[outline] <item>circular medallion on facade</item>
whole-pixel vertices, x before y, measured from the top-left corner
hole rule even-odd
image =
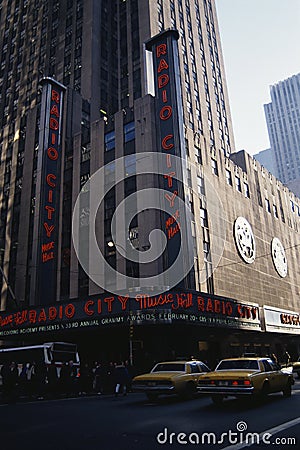
[[[247,263],[253,263],[255,259],[255,241],[251,226],[247,220],[243,217],[239,217],[235,220],[234,227],[234,237],[238,251],[243,260]]]
[[[276,270],[279,275],[284,278],[287,274],[287,260],[284,247],[283,246],[280,240],[276,237],[275,236],[272,240],[271,245],[271,253],[273,262]]]

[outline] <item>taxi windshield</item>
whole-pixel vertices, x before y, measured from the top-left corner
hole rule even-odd
[[[185,364],[179,363],[159,363],[161,364],[157,364],[153,369],[152,372],[173,371],[180,371],[185,372]]]
[[[217,370],[259,370],[258,360],[236,359],[238,360],[224,360],[220,362],[216,369]]]

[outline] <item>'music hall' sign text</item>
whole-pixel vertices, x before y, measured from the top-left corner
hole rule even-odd
[[[101,326],[130,323],[140,324],[153,323],[159,323],[190,322],[208,326],[220,326],[244,329],[251,329],[261,331],[259,308],[257,304],[248,304],[230,299],[201,293],[181,291],[170,291],[163,294],[151,297],[147,295],[139,294],[134,297],[115,295],[104,295],[82,301],[76,301],[63,304],[58,303],[44,307],[30,308],[0,316],[0,336],[21,334],[34,332],[55,331],[78,327]]]

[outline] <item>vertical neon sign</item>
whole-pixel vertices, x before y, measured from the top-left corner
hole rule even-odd
[[[176,162],[173,156],[177,156],[185,160],[185,150],[183,136],[183,116],[182,111],[178,53],[177,42],[179,35],[178,30],[167,30],[154,37],[146,43],[146,49],[152,51],[154,75],[156,108],[157,146],[159,152],[165,153],[164,178],[163,186],[164,192],[164,200],[173,212],[171,216],[163,212],[162,216],[163,228],[168,241],[167,246],[167,258],[166,265],[169,267],[174,261],[179,251],[181,243],[180,232],[183,228],[186,230],[186,220],[179,206],[179,197],[184,199],[184,189],[182,183],[178,181],[184,178],[184,168]]]
[[[51,78],[44,78],[42,81],[43,88],[38,163],[38,174],[37,193],[36,197],[39,201],[37,207],[36,228],[38,232],[34,254],[37,268],[34,280],[35,286],[35,303],[40,304],[47,304],[54,303],[56,299],[57,279],[58,237],[60,201],[61,168],[62,160],[62,151],[61,138],[63,114],[63,106],[65,87]]]

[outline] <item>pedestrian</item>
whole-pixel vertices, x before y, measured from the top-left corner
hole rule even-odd
[[[70,360],[67,366],[66,367],[66,384],[65,382],[67,396],[73,396],[78,394],[78,384],[77,386],[78,378],[77,379],[78,372],[77,368],[74,364],[73,360]]]
[[[43,400],[45,396],[46,390],[47,368],[46,364],[43,362],[33,362],[33,373],[31,379],[31,383],[33,392],[36,396],[38,400]]]
[[[113,393],[114,391],[115,384],[114,383],[114,373],[116,364],[115,363],[111,361],[108,366],[105,372],[105,377],[104,386],[105,392],[109,393]]]
[[[62,366],[60,371],[59,380],[58,386],[60,395],[68,395],[68,375],[69,371],[68,364],[66,361]]]
[[[100,362],[96,362],[95,365],[94,373],[93,388],[95,392],[99,395],[103,394],[104,392],[104,385],[106,372],[104,367]]]
[[[126,387],[126,389],[127,393],[132,391],[132,386],[131,386],[133,375],[134,377],[134,369],[133,364],[132,366],[128,360],[126,360],[124,364],[127,370],[128,374],[128,381]]]
[[[4,364],[1,370],[2,381],[3,385],[3,392],[5,401],[10,402],[8,403],[13,403],[16,401],[17,395],[18,373],[18,369],[16,363],[12,361],[11,363]]]
[[[48,366],[47,371],[48,391],[48,392],[51,397],[55,397],[57,395],[58,391],[58,375],[57,368],[54,361],[51,361],[51,364]]]
[[[28,368],[30,367],[30,363],[23,363],[22,366],[18,381],[19,387],[19,395],[22,396],[26,396],[29,394],[28,383],[27,372],[28,374]]]
[[[91,371],[88,363],[85,363],[80,366],[80,372],[79,370],[80,375],[79,380],[79,395],[85,395],[91,393],[92,389],[93,382],[92,371]]]
[[[284,361],[287,368],[291,360],[291,358],[290,354],[286,351],[285,352],[284,357]]]
[[[114,381],[115,386],[114,391],[116,397],[121,393],[125,396],[127,393],[127,386],[129,382],[129,376],[128,371],[123,362],[119,363],[115,367],[113,375]]]

